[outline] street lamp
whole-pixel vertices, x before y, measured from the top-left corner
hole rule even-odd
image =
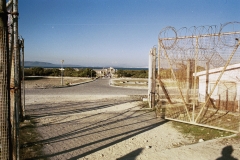
[[[63,68],[63,64],[64,60],[61,60],[61,70],[60,68],[61,72],[61,84],[63,87],[63,73],[64,69]]]
[[[92,78],[92,68],[91,70],[91,80]]]

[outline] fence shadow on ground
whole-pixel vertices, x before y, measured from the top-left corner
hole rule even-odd
[[[53,119],[47,123],[36,123],[36,129],[39,135],[37,139],[31,141],[30,139],[21,149],[30,149],[34,146],[42,146],[43,154],[38,154],[34,156],[24,158],[27,159],[73,159],[81,158],[100,150],[115,144],[152,129],[167,122],[168,121],[160,121],[154,118],[154,112],[148,111],[140,111],[128,109],[117,112],[115,111],[94,113],[86,111],[93,111],[99,109],[103,109],[117,105],[135,101],[131,99],[119,100],[119,101],[108,99],[110,100],[73,103],[68,102],[54,105],[44,104],[38,104],[34,106],[27,106],[27,113],[31,115],[35,120],[40,119]],[[33,108],[37,106],[40,111],[38,112]]]

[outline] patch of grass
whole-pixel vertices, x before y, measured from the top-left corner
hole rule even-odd
[[[35,123],[34,120],[31,119],[30,116],[26,116],[24,122],[20,123],[19,135],[20,151],[20,159],[22,160],[27,159],[31,159],[34,157],[36,157],[42,155],[42,147],[44,147],[40,144],[35,143],[37,142],[40,135],[39,134],[36,129]]]
[[[113,85],[123,87],[141,87],[146,88],[147,86],[148,79],[134,79],[136,78],[128,79],[124,79],[120,78],[122,79],[113,79],[112,82]]]
[[[189,124],[184,123],[176,122],[173,121],[172,123],[174,127],[175,128],[185,135],[189,136],[193,136],[196,142],[197,141],[200,139],[207,140],[215,139],[216,138],[229,136],[233,134],[234,133],[219,130],[208,128],[203,127]]]
[[[148,102],[141,102],[139,106],[141,109],[148,108],[149,108],[149,106]]]
[[[237,134],[237,135],[232,138],[235,140],[240,141],[240,133]]]

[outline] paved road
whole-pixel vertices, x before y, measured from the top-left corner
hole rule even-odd
[[[127,88],[113,87],[109,85],[109,83],[110,79],[98,79],[92,82],[79,85],[70,87],[63,88],[43,89],[26,89],[26,95],[39,95],[37,94],[44,95],[147,95],[147,89],[133,89]]]
[[[122,95],[147,95],[147,89],[129,89],[109,86],[109,79],[98,79],[96,81],[71,87],[50,89],[26,89],[26,96],[32,96],[38,98],[34,101],[28,101],[26,107],[26,112],[36,124],[35,130],[38,134],[38,138],[36,139],[29,138],[21,147],[21,151],[31,151],[35,147],[42,146],[42,152],[38,152],[34,154],[25,154],[21,155],[21,159],[49,159],[53,160],[66,159],[70,159],[74,160],[79,159],[85,159],[91,154],[105,148],[110,147],[115,154],[114,144],[127,140],[139,134],[147,131],[159,126],[165,122],[155,118],[154,112],[150,111],[140,111],[133,109],[138,107],[139,96],[119,96]],[[58,96],[71,95],[120,95],[116,96],[88,101],[77,97],[74,101],[64,100],[63,98],[60,102],[48,101],[57,95]],[[133,108],[116,110],[115,109],[128,106],[133,103],[135,104]],[[29,128],[27,127],[20,128],[20,132],[24,133],[28,133]],[[123,156],[136,148],[131,148],[122,155],[118,155],[116,158]],[[105,156],[99,159],[106,159]],[[145,143],[143,145],[139,147],[145,147]]]

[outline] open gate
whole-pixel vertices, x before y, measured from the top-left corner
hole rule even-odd
[[[159,93],[158,102],[165,119],[194,124],[232,132],[236,133],[240,132],[240,51],[238,48],[240,44],[240,23],[235,22],[222,25],[218,31],[217,26],[197,27],[193,27],[189,29],[183,28],[177,31],[172,27],[165,28],[159,33],[158,44],[158,87],[157,89]]]

